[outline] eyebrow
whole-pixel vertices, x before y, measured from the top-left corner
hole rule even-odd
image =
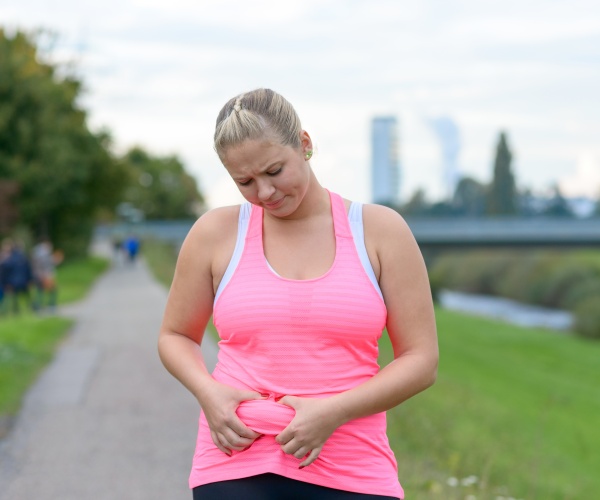
[[[266,167],[259,172],[261,174],[266,172],[271,168],[276,165],[283,162],[281,161],[283,160],[276,160]],[[247,177],[234,177],[235,180],[239,181],[240,179],[243,180],[247,179]]]

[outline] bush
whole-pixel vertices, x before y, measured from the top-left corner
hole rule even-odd
[[[598,252],[586,251],[572,252],[556,251],[481,250],[468,252],[451,252],[439,256],[430,268],[430,279],[436,290],[446,288],[467,292],[500,296],[527,303],[548,307],[572,310],[576,316],[576,328],[583,336],[600,338],[600,317],[594,310],[600,310],[600,258]]]
[[[562,303],[562,307],[572,311],[576,307],[578,303],[582,302],[588,298],[596,296],[596,297],[600,297],[600,276],[596,275],[589,275],[569,288],[569,289],[564,295]],[[600,307],[600,303],[598,303],[598,307]]]
[[[600,339],[600,295],[589,297],[578,303],[574,310],[575,318],[575,329],[583,337],[594,339]]]

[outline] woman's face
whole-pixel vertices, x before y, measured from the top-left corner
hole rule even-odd
[[[273,139],[247,140],[237,146],[229,148],[222,159],[225,167],[246,200],[265,209],[269,213],[278,217],[285,217],[291,215],[299,207],[308,189],[310,178],[310,168],[303,155],[312,147],[308,134],[304,130],[301,134],[302,144],[300,148],[294,148],[282,145]]]

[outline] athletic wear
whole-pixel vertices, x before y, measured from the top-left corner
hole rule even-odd
[[[305,280],[293,280],[279,276],[268,267],[263,248],[263,209],[252,205],[245,241],[237,262],[232,258],[233,270],[215,299],[213,318],[221,339],[218,362],[212,377],[224,384],[269,395],[268,399],[241,402],[237,415],[250,428],[262,434],[248,449],[228,456],[213,444],[205,417],[201,412],[197,445],[190,477],[190,487],[216,482],[270,473],[335,489],[402,498],[403,492],[398,480],[396,462],[387,440],[385,412],[351,421],[339,427],[326,442],[319,457],[309,466],[299,470],[300,460],[284,453],[274,439],[294,417],[294,409],[276,402],[285,395],[315,398],[324,398],[350,389],[372,378],[378,371],[378,340],[385,326],[387,313],[383,299],[366,272],[357,251],[342,198],[330,193],[336,244],[335,259],[330,269],[321,277]]]
[[[240,500],[398,500],[393,497],[358,493],[329,488],[283,477],[278,475],[268,473],[239,479],[211,483],[193,488],[193,500],[227,500],[231,499]]]

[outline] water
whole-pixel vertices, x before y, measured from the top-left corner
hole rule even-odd
[[[439,294],[439,302],[443,307],[448,309],[502,320],[517,325],[527,327],[542,327],[555,330],[565,331],[573,329],[574,320],[573,315],[566,311],[551,309],[523,304],[509,299],[483,295],[471,294],[446,290],[441,290]]]

